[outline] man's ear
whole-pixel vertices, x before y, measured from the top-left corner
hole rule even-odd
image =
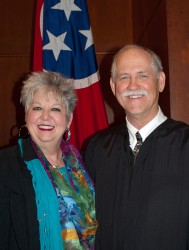
[[[158,82],[159,88],[159,92],[163,92],[163,91],[165,87],[165,78],[166,80],[165,73],[163,72],[161,72],[159,78]]]
[[[115,83],[113,81],[112,76],[110,79],[110,83],[111,89],[114,95],[115,95]]]

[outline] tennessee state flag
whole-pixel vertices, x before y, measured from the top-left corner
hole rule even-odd
[[[98,71],[92,34],[89,19],[87,8],[85,0],[38,0],[36,8],[36,18],[34,44],[34,53],[33,70],[38,71],[45,70],[58,72],[62,73],[66,77],[74,79],[74,84],[78,98],[78,102],[74,112],[74,116],[71,128],[71,142],[79,149],[81,149],[86,139],[96,132],[100,130],[108,127],[108,123],[104,103],[100,86]]]

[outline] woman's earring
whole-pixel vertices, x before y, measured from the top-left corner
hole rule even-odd
[[[25,125],[21,126],[21,127],[19,131],[19,137],[23,139],[26,138],[29,134],[29,132],[26,125]]]
[[[68,141],[69,140],[71,136],[71,132],[69,128],[66,128],[65,135],[64,136],[66,141]]]

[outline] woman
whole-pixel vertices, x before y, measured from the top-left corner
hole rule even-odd
[[[85,171],[81,157],[75,147],[62,138],[66,131],[69,137],[69,128],[72,120],[74,107],[77,99],[74,90],[72,81],[57,73],[51,72],[37,72],[31,74],[24,83],[21,94],[21,102],[25,108],[25,118],[28,134],[27,138],[18,140],[18,145],[10,148],[6,149],[0,151],[0,160],[1,164],[0,173],[0,249],[9,249],[14,250],[21,249],[25,250],[30,249],[34,250],[41,249],[55,250],[70,249],[94,249],[94,240],[97,224],[95,217],[94,194],[93,186],[90,179]]]

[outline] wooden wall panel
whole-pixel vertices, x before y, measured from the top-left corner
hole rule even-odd
[[[97,56],[99,68],[99,72],[101,77],[101,83],[102,91],[105,103],[108,120],[110,125],[114,125],[118,123],[119,123],[125,119],[125,113],[121,106],[118,103],[116,99],[111,90],[109,82],[110,82],[110,70],[113,57],[114,54],[112,53],[109,54],[100,54]]]
[[[24,72],[27,73],[29,68],[29,64],[30,58],[22,56],[24,57],[0,57],[0,74],[1,78],[0,83],[1,81],[0,92],[0,112],[1,116],[0,129],[0,147],[9,144],[13,144],[15,141],[15,137],[18,132],[18,127],[24,124],[24,114],[22,106],[19,102],[20,94],[21,79],[24,75]],[[6,73],[6,78],[5,76]],[[3,78],[4,75],[4,80]]]
[[[143,38],[144,34],[148,34],[148,30],[149,26],[153,26],[154,20],[157,15],[158,10],[162,8],[163,5],[164,7],[164,12],[165,10],[165,1],[159,0],[133,0],[132,2],[133,20],[132,18],[133,30],[133,38],[135,42],[139,42],[144,39]],[[162,12],[163,15],[158,15],[160,23],[161,22],[165,22],[165,16]],[[158,36],[158,31],[157,26],[154,32],[155,37],[158,37],[155,35],[156,31]],[[165,24],[164,26],[161,26],[161,28],[164,28]],[[151,36],[152,40],[154,38]],[[149,35],[153,35],[151,34],[150,34]]]
[[[121,47],[127,43],[132,41],[132,21],[131,17],[132,13],[131,8],[131,0],[112,0],[114,1],[106,0],[94,0],[96,1],[87,0],[89,15],[95,43],[96,53],[102,53],[116,50]]]
[[[131,43],[133,38],[132,29],[132,13],[131,4],[132,0],[116,0],[112,1],[108,0],[97,0],[93,1],[87,0],[89,14],[93,35],[95,45],[96,55],[100,73],[102,90],[105,102],[108,119],[110,124],[119,122],[124,119],[125,115],[122,109],[115,99],[110,89],[109,81],[110,77],[110,69],[113,56],[121,47],[128,43]]]
[[[31,43],[32,24],[33,20],[33,14],[34,0],[26,0],[28,1],[20,0],[15,1],[9,0],[5,1],[0,1],[0,55],[22,54],[26,54],[30,53]]]
[[[13,144],[18,128],[14,126],[17,124],[18,126],[22,123],[23,117],[23,111],[19,103],[19,95],[17,87],[20,79],[24,73],[28,73],[30,71],[31,57],[32,33],[33,12],[34,4],[34,0],[26,0],[28,1],[20,0],[15,1],[8,0],[4,1],[0,1],[0,112],[1,116],[0,129],[0,147],[5,146],[9,144]]]
[[[166,86],[164,92],[160,94],[160,105],[164,113],[168,116],[170,116],[170,99],[169,76],[169,70],[168,51],[167,28],[166,4],[167,2],[160,0],[133,0],[133,39],[135,43],[145,46],[151,49],[159,55],[162,61],[162,62],[166,76]]]
[[[168,33],[169,62],[170,82],[171,104],[171,116],[176,119],[184,121],[189,124],[189,63],[189,0],[176,1],[178,0],[167,0],[167,15]]]

